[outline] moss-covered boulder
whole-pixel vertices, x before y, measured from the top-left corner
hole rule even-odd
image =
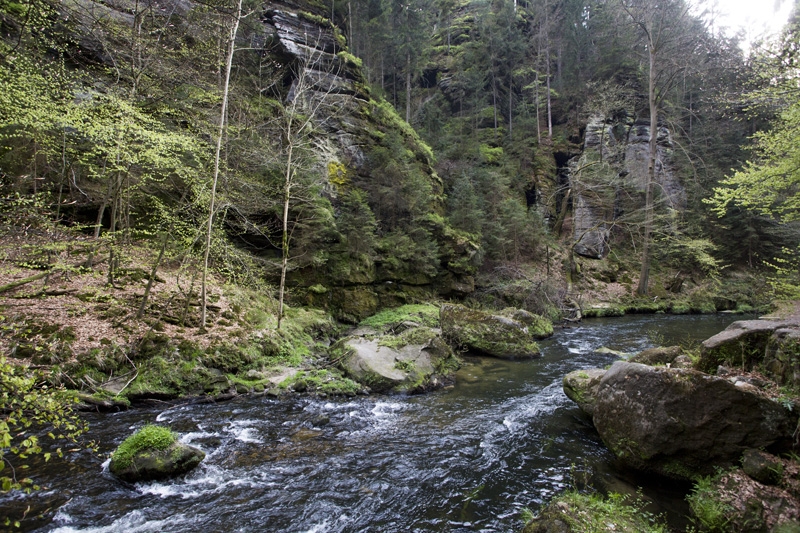
[[[509,308],[495,314],[469,308],[459,305],[447,304],[440,307],[440,322],[443,334],[448,341],[460,347],[501,358],[530,358],[540,355],[540,350],[535,340],[547,337],[553,334],[552,323],[547,319],[520,309]]]
[[[798,416],[788,408],[766,397],[758,391],[736,385],[728,380],[691,370],[649,366],[617,360],[603,376],[597,388],[593,422],[604,443],[620,460],[634,468],[677,478],[691,478],[698,474],[709,475],[718,467],[725,468],[737,463],[747,448],[762,448],[778,452],[791,449]]]
[[[707,372],[714,372],[719,365],[749,367],[763,358],[769,340],[773,333],[782,323],[768,320],[747,320],[734,322],[723,331],[702,342],[701,357],[697,365],[698,369]]]
[[[205,458],[205,453],[194,447],[179,442],[176,434],[167,428],[148,424],[123,441],[113,453],[109,467],[110,472],[122,480],[129,482],[147,481],[167,478],[181,475],[195,468]]]
[[[714,373],[719,365],[743,368],[747,371],[757,367],[779,384],[794,387],[800,386],[800,323],[796,317],[785,320],[755,320],[737,321],[721,332],[702,343],[701,356],[696,366],[701,370]]]
[[[755,449],[747,449],[742,457],[742,468],[745,473],[754,480],[765,485],[775,485],[779,484],[783,475],[784,468],[783,464],[779,458],[771,454]]]
[[[581,410],[591,417],[594,413],[594,409],[596,401],[597,389],[606,371],[602,369],[596,369],[577,370],[566,375],[563,379],[563,389],[566,395],[572,400],[577,403]]]
[[[369,387],[376,392],[420,392],[436,389],[453,382],[455,370],[459,368],[459,360],[452,350],[442,339],[438,330],[425,327],[412,327],[397,335],[381,335],[351,336],[338,341],[332,348],[332,354],[346,374],[351,378]]]

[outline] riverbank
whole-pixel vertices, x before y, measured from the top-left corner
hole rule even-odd
[[[524,508],[538,509],[587,473],[594,485],[620,491],[628,478],[615,467],[613,457],[562,390],[561,379],[571,370],[609,365],[615,357],[595,350],[604,346],[623,352],[636,352],[662,342],[674,343],[711,336],[731,322],[727,315],[637,315],[610,319],[593,319],[556,331],[555,336],[539,341],[542,357],[526,360],[507,360],[467,354],[453,386],[427,394],[361,395],[353,397],[288,394],[281,398],[243,394],[224,402],[197,404],[155,402],[128,411],[82,414],[91,427],[85,438],[99,442],[99,453],[65,451],[65,458],[34,464],[26,473],[48,489],[26,496],[6,497],[0,505],[21,515],[30,504],[29,520],[21,531],[73,533],[78,531],[163,530],[179,533],[200,530],[228,530],[233,523],[241,531],[262,531],[267,521],[274,530],[344,533],[356,530],[408,531],[477,530],[515,531],[521,527]],[[168,426],[180,435],[181,441],[204,450],[206,458],[194,472],[176,479],[128,486],[111,477],[103,465],[111,451],[135,430],[148,423]],[[649,499],[667,503],[671,497],[660,484],[644,488]]]
[[[96,241],[70,234],[46,264],[36,249],[42,239],[29,235],[23,242],[3,242],[0,268],[0,347],[10,363],[36,369],[50,385],[76,391],[84,404],[96,409],[119,409],[138,402],[193,397],[216,401],[247,393],[279,394],[286,391],[352,395],[367,391],[367,387],[343,376],[328,348],[354,326],[338,322],[323,309],[304,307],[295,299],[286,309],[281,329],[276,328],[278,305],[273,289],[258,279],[239,273],[234,284],[212,275],[209,279],[206,328],[200,327],[199,283],[197,266],[175,258],[159,261],[159,250],[148,247],[147,242],[135,243],[115,252],[124,257],[124,264],[109,275],[108,256],[100,254]],[[619,281],[602,281],[609,267],[591,262],[573,291],[581,296],[578,316],[619,316],[632,313],[668,313],[711,312],[720,309],[750,311],[753,302],[742,288],[749,280],[732,275],[726,299],[715,295],[711,285],[694,285],[683,295],[662,294],[643,301],[624,297]],[[563,282],[555,272],[549,281],[517,268],[513,283],[504,277],[482,279],[482,286],[465,300],[471,305],[498,309],[512,305],[539,312],[558,323],[562,318],[574,320],[574,308],[556,306],[546,287]],[[407,302],[440,304],[432,295],[407,293]]]

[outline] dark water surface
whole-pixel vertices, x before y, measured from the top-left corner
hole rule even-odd
[[[520,529],[522,508],[536,509],[554,495],[575,484],[590,471],[606,485],[619,479],[611,457],[578,409],[562,392],[561,378],[571,370],[608,365],[617,357],[592,352],[602,346],[625,352],[707,338],[735,319],[728,316],[648,316],[588,320],[573,328],[557,331],[554,337],[542,342],[543,358],[525,362],[469,357],[454,388],[420,396],[374,396],[336,399],[243,397],[222,404],[178,406],[90,416],[90,437],[100,441],[102,456],[83,452],[71,454],[69,462],[53,463],[29,473],[49,488],[31,496],[0,499],[0,506],[19,513],[31,504],[30,517],[50,508],[41,519],[28,519],[22,530],[69,532],[384,532],[508,532]],[[201,466],[181,480],[125,485],[109,475],[104,457],[131,432],[147,422],[165,423],[181,434],[181,440],[203,449],[208,455]]]

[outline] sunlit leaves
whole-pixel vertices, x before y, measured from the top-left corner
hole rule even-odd
[[[0,463],[0,491],[5,492],[13,490],[37,490],[38,488],[31,479],[19,476],[20,471],[28,469],[29,465],[24,461],[39,454],[48,462],[52,456],[52,452],[43,452],[39,432],[50,427],[46,435],[51,440],[62,440],[72,443],[77,443],[79,438],[88,428],[87,423],[79,418],[72,409],[74,401],[58,390],[48,388],[37,382],[37,377],[25,368],[12,365],[0,357]],[[55,453],[61,457],[60,447]]]
[[[755,157],[747,162],[743,168],[721,182],[723,187],[717,188],[711,202],[715,210],[720,216],[724,215],[728,207],[732,203],[762,214],[787,222],[800,220],[800,146],[797,142],[800,137],[800,104],[794,104],[781,115],[774,125],[773,130],[757,133],[753,138],[755,142],[753,152]]]

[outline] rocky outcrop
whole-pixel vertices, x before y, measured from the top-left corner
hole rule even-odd
[[[354,335],[338,341],[331,350],[339,360],[339,365],[349,377],[369,387],[376,392],[419,392],[437,389],[453,382],[455,370],[459,367],[459,362],[452,350],[442,339],[439,330],[423,327],[411,327],[397,335],[370,335],[371,331],[362,330],[363,336]]]
[[[584,140],[584,155],[570,163],[570,186],[573,192],[573,236],[575,243],[574,250],[579,255],[592,258],[602,258],[608,253],[607,244],[614,219],[629,209],[620,191],[625,187],[644,192],[648,175],[650,122],[618,121],[602,115],[593,115],[587,124]],[[666,127],[660,126],[657,135],[656,180],[659,189],[666,197],[666,204],[673,209],[684,209],[686,202],[686,193],[673,169],[671,134]]]
[[[466,349],[501,358],[528,358],[538,356],[541,352],[535,340],[547,337],[553,334],[553,327],[549,320],[520,309],[509,308],[494,314],[457,305],[447,304],[440,308],[440,321],[443,334],[448,342]]]
[[[781,405],[753,391],[735,385],[727,380],[691,370],[656,367],[617,361],[605,374],[598,385],[593,410],[593,422],[605,444],[621,459],[632,467],[674,477],[690,477],[699,473],[711,474],[716,466],[728,466],[737,462],[746,448],[790,449],[798,416]]]

